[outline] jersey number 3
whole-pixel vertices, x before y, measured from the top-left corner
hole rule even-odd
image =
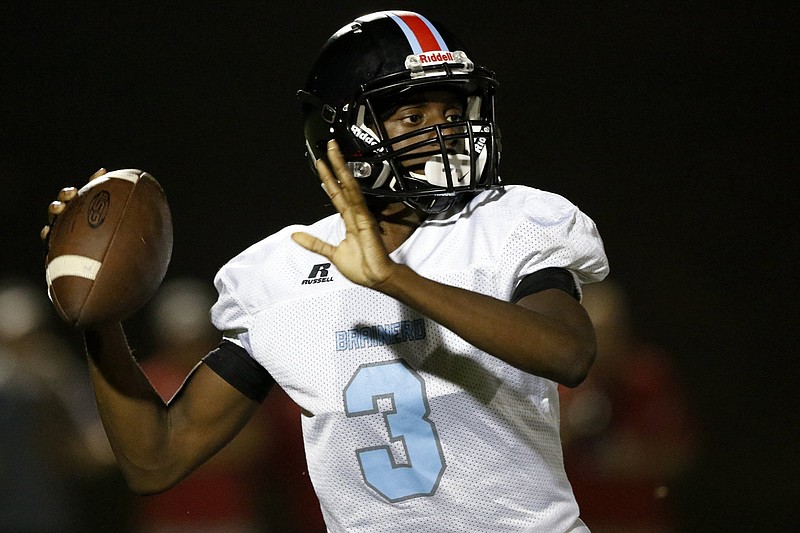
[[[445,464],[435,425],[428,419],[430,412],[423,379],[403,361],[393,361],[359,367],[344,390],[344,404],[347,417],[356,417],[382,412],[391,443],[402,444],[407,460],[401,463],[395,460],[389,445],[363,448],[356,451],[363,477],[367,485],[391,502],[422,496],[434,495],[445,468]],[[378,404],[381,399],[387,404],[391,401],[391,407],[383,411]]]

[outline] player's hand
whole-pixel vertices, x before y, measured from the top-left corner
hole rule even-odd
[[[397,266],[390,258],[380,236],[378,224],[366,204],[358,183],[347,167],[341,152],[336,141],[329,141],[328,146],[328,158],[331,163],[330,167],[321,160],[317,162],[317,169],[324,189],[343,219],[346,227],[346,237],[336,246],[327,243],[307,233],[301,232],[295,233],[291,236],[297,243],[309,250],[325,257],[334,264],[339,271],[352,282],[371,288],[377,288],[389,278],[393,268]]]
[[[48,206],[48,223],[44,226],[40,232],[40,239],[46,243],[52,227],[56,219],[64,210],[69,201],[73,200],[78,195],[78,189],[74,187],[64,187],[58,194],[57,199]],[[107,173],[106,168],[101,168],[89,177],[87,181],[91,181]]]

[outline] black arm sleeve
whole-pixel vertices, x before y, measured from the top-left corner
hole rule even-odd
[[[511,302],[515,303],[527,296],[544,290],[553,288],[561,290],[573,296],[576,300],[580,300],[580,294],[572,274],[564,268],[550,267],[532,273],[523,278],[515,290],[512,296]]]
[[[203,358],[203,362],[212,370],[230,384],[249,398],[262,403],[275,381],[269,372],[254,360],[245,349],[230,341],[224,340],[221,344]]]

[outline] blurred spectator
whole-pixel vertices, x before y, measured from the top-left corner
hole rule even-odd
[[[318,506],[308,479],[300,431],[300,409],[276,386],[253,419],[229,445],[177,486],[161,494],[137,498],[140,504],[137,531],[141,533],[206,533],[305,532],[324,531]],[[210,322],[209,310],[217,297],[213,287],[194,279],[181,278],[165,282],[148,308],[150,312],[150,326],[156,346],[153,353],[142,361],[142,366],[156,390],[165,400],[169,400],[198,361],[219,343],[220,335]],[[294,433],[294,440],[285,437]]]
[[[593,533],[665,533],[677,530],[672,514],[670,492],[693,458],[694,433],[689,415],[686,393],[668,355],[662,349],[640,340],[632,329],[629,303],[623,289],[611,280],[584,287],[584,304],[596,328],[598,352],[596,361],[585,382],[575,389],[561,388],[562,439],[564,444],[565,466],[581,509],[581,515]]]
[[[56,333],[49,320],[54,316],[43,289],[21,279],[8,279],[0,282],[0,529],[5,532],[91,532],[124,527],[126,514],[121,506],[110,523],[101,509],[108,500],[95,500],[91,497],[99,486],[110,487],[116,479],[121,495],[122,483],[97,413],[86,368],[70,345]],[[110,498],[112,492],[104,491]]]

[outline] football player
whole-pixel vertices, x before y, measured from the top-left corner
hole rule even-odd
[[[133,490],[146,494],[169,489],[231,440],[253,414],[275,382],[300,406],[308,468],[329,532],[427,531],[587,532],[564,471],[559,434],[558,384],[574,387],[586,377],[596,352],[593,328],[580,302],[581,285],[603,279],[609,270],[602,243],[593,221],[562,196],[523,186],[503,185],[498,174],[501,147],[494,109],[497,80],[448,30],[416,13],[387,10],[361,17],[336,32],[323,47],[300,94],[307,154],[337,212],[309,226],[290,226],[255,244],[228,262],[214,279],[219,295],[211,316],[225,340],[194,369],[177,395],[165,406],[131,355],[120,323],[85,332],[90,367],[102,418],[119,462]]]

